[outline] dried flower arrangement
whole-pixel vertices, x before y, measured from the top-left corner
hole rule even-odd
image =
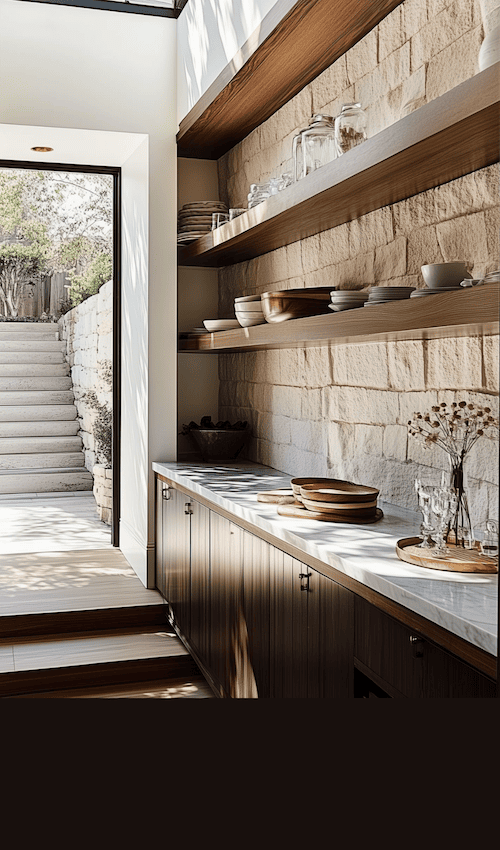
[[[454,532],[456,542],[463,545],[464,535],[462,529],[472,530],[464,484],[464,462],[471,449],[480,437],[491,427],[499,428],[499,419],[493,416],[490,407],[477,405],[462,400],[449,405],[443,401],[440,405],[433,406],[430,412],[423,414],[416,411],[412,420],[407,422],[409,434],[423,442],[425,448],[436,445],[443,449],[449,457],[451,472],[450,485],[457,491],[458,503],[456,514],[450,525]]]

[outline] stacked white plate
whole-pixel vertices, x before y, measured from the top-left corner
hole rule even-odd
[[[256,325],[265,323],[266,321],[263,311],[260,294],[259,295],[246,296],[235,299],[235,312],[236,318],[242,327],[250,327]]]
[[[411,295],[412,298],[426,296],[433,294],[438,294],[448,292],[455,292],[461,290],[461,285],[456,286],[444,287],[443,286],[435,287],[426,287],[422,289],[416,290]]]
[[[212,213],[228,213],[228,208],[223,202],[215,201],[200,201],[186,204],[179,210],[178,217],[178,230],[177,241],[180,245],[194,241],[212,230]]]
[[[346,290],[334,290],[330,293],[331,303],[327,306],[334,311],[341,311],[363,306],[368,298],[367,292]]]
[[[414,291],[416,287],[388,286],[371,286],[370,291],[369,298],[365,305],[366,306],[375,304],[386,303],[393,301],[397,301],[404,300],[410,297]]]
[[[231,330],[239,328],[239,322],[235,319],[219,319],[215,320],[205,320],[203,323],[207,332],[215,332],[225,330]]]

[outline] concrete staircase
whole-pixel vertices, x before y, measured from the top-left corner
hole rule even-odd
[[[65,344],[59,340],[58,325],[54,323],[31,323],[1,322],[0,327],[0,494],[12,494],[92,490],[93,482],[92,476],[85,468],[82,441],[78,435],[79,427],[69,367],[64,358]]]

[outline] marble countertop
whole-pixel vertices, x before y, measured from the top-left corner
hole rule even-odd
[[[249,462],[216,464],[169,462],[152,464],[154,471],[199,495],[245,521],[306,553],[493,655],[497,656],[498,575],[459,573],[417,567],[400,561],[394,548],[398,539],[418,535],[420,514],[385,503],[378,503],[384,513],[384,518],[374,525],[325,524],[319,521],[284,518],[277,514],[276,505],[257,502],[257,493],[266,490],[290,487],[291,476],[273,469]]]

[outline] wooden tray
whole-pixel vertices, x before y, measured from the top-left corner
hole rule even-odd
[[[333,523],[365,524],[377,522],[383,517],[383,511],[377,507],[374,516],[365,518],[361,517],[343,516],[335,517],[330,514],[315,512],[303,507],[301,504],[297,502],[293,504],[279,505],[277,509],[278,514],[283,517],[316,520]]]
[[[333,480],[326,484],[307,483],[300,486],[300,493],[302,497],[315,501],[326,502],[370,502],[376,500],[379,494],[378,489],[339,480]]]
[[[498,573],[498,567],[494,560],[482,555],[477,544],[475,550],[470,550],[448,543],[447,547],[451,550],[451,554],[445,558],[440,559],[430,554],[431,550],[425,550],[418,547],[421,537],[412,537],[399,540],[396,545],[396,552],[400,560],[415,565],[437,570],[477,573]]]
[[[292,490],[286,489],[279,489],[275,490],[271,490],[257,493],[257,501],[265,503],[286,504],[293,504],[295,501],[295,496]]]

